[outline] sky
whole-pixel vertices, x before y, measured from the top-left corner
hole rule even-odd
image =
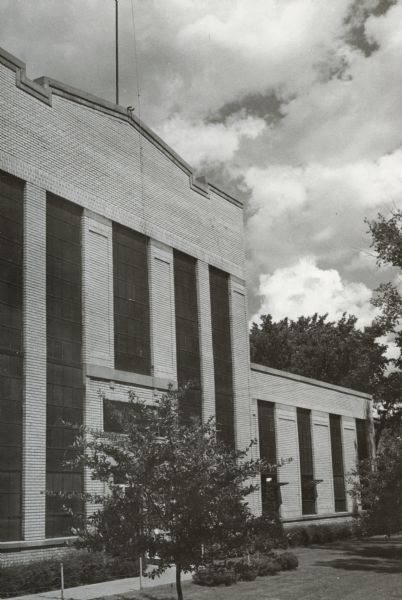
[[[276,319],[320,313],[337,320],[345,311],[357,315],[359,326],[368,325],[376,313],[370,302],[372,291],[381,281],[393,280],[402,288],[402,279],[393,269],[378,269],[365,219],[374,219],[379,212],[387,216],[402,204],[402,0],[126,0],[119,0],[120,30],[120,104],[138,106],[138,84],[141,96],[141,118],[198,171],[244,202],[250,319],[269,313]],[[0,0],[0,46],[26,62],[28,77],[46,75],[114,101],[114,0]]]

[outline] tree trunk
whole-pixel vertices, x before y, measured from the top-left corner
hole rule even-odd
[[[177,596],[178,600],[183,600],[183,595],[181,581],[181,568],[180,564],[176,563],[176,586]]]

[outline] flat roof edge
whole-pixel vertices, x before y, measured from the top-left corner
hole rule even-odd
[[[150,128],[135,115],[133,111],[72,86],[45,76],[32,80],[26,76],[26,66],[24,62],[0,47],[0,63],[13,70],[16,74],[16,86],[40,100],[51,106],[52,102],[52,95],[55,94],[95,109],[130,123],[152,143],[189,176],[190,184],[190,189],[205,196],[209,197],[209,190],[240,209],[243,209],[243,202],[227,193],[208,181],[201,185],[197,184],[198,175],[195,169],[191,166]]]
[[[260,372],[274,376],[301,382],[306,384],[333,390],[341,393],[366,399],[372,400],[372,395],[348,388],[307,377],[276,369],[255,363],[251,363],[251,370],[254,371]]]

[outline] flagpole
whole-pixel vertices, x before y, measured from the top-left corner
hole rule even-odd
[[[118,0],[115,0],[115,64],[116,72],[115,76],[116,90],[116,104],[119,104],[119,64],[118,41]]]

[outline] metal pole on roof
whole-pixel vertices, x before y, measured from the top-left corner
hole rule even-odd
[[[116,82],[116,104],[119,104],[119,64],[118,41],[118,0],[115,0],[115,60],[116,76],[115,74]]]

